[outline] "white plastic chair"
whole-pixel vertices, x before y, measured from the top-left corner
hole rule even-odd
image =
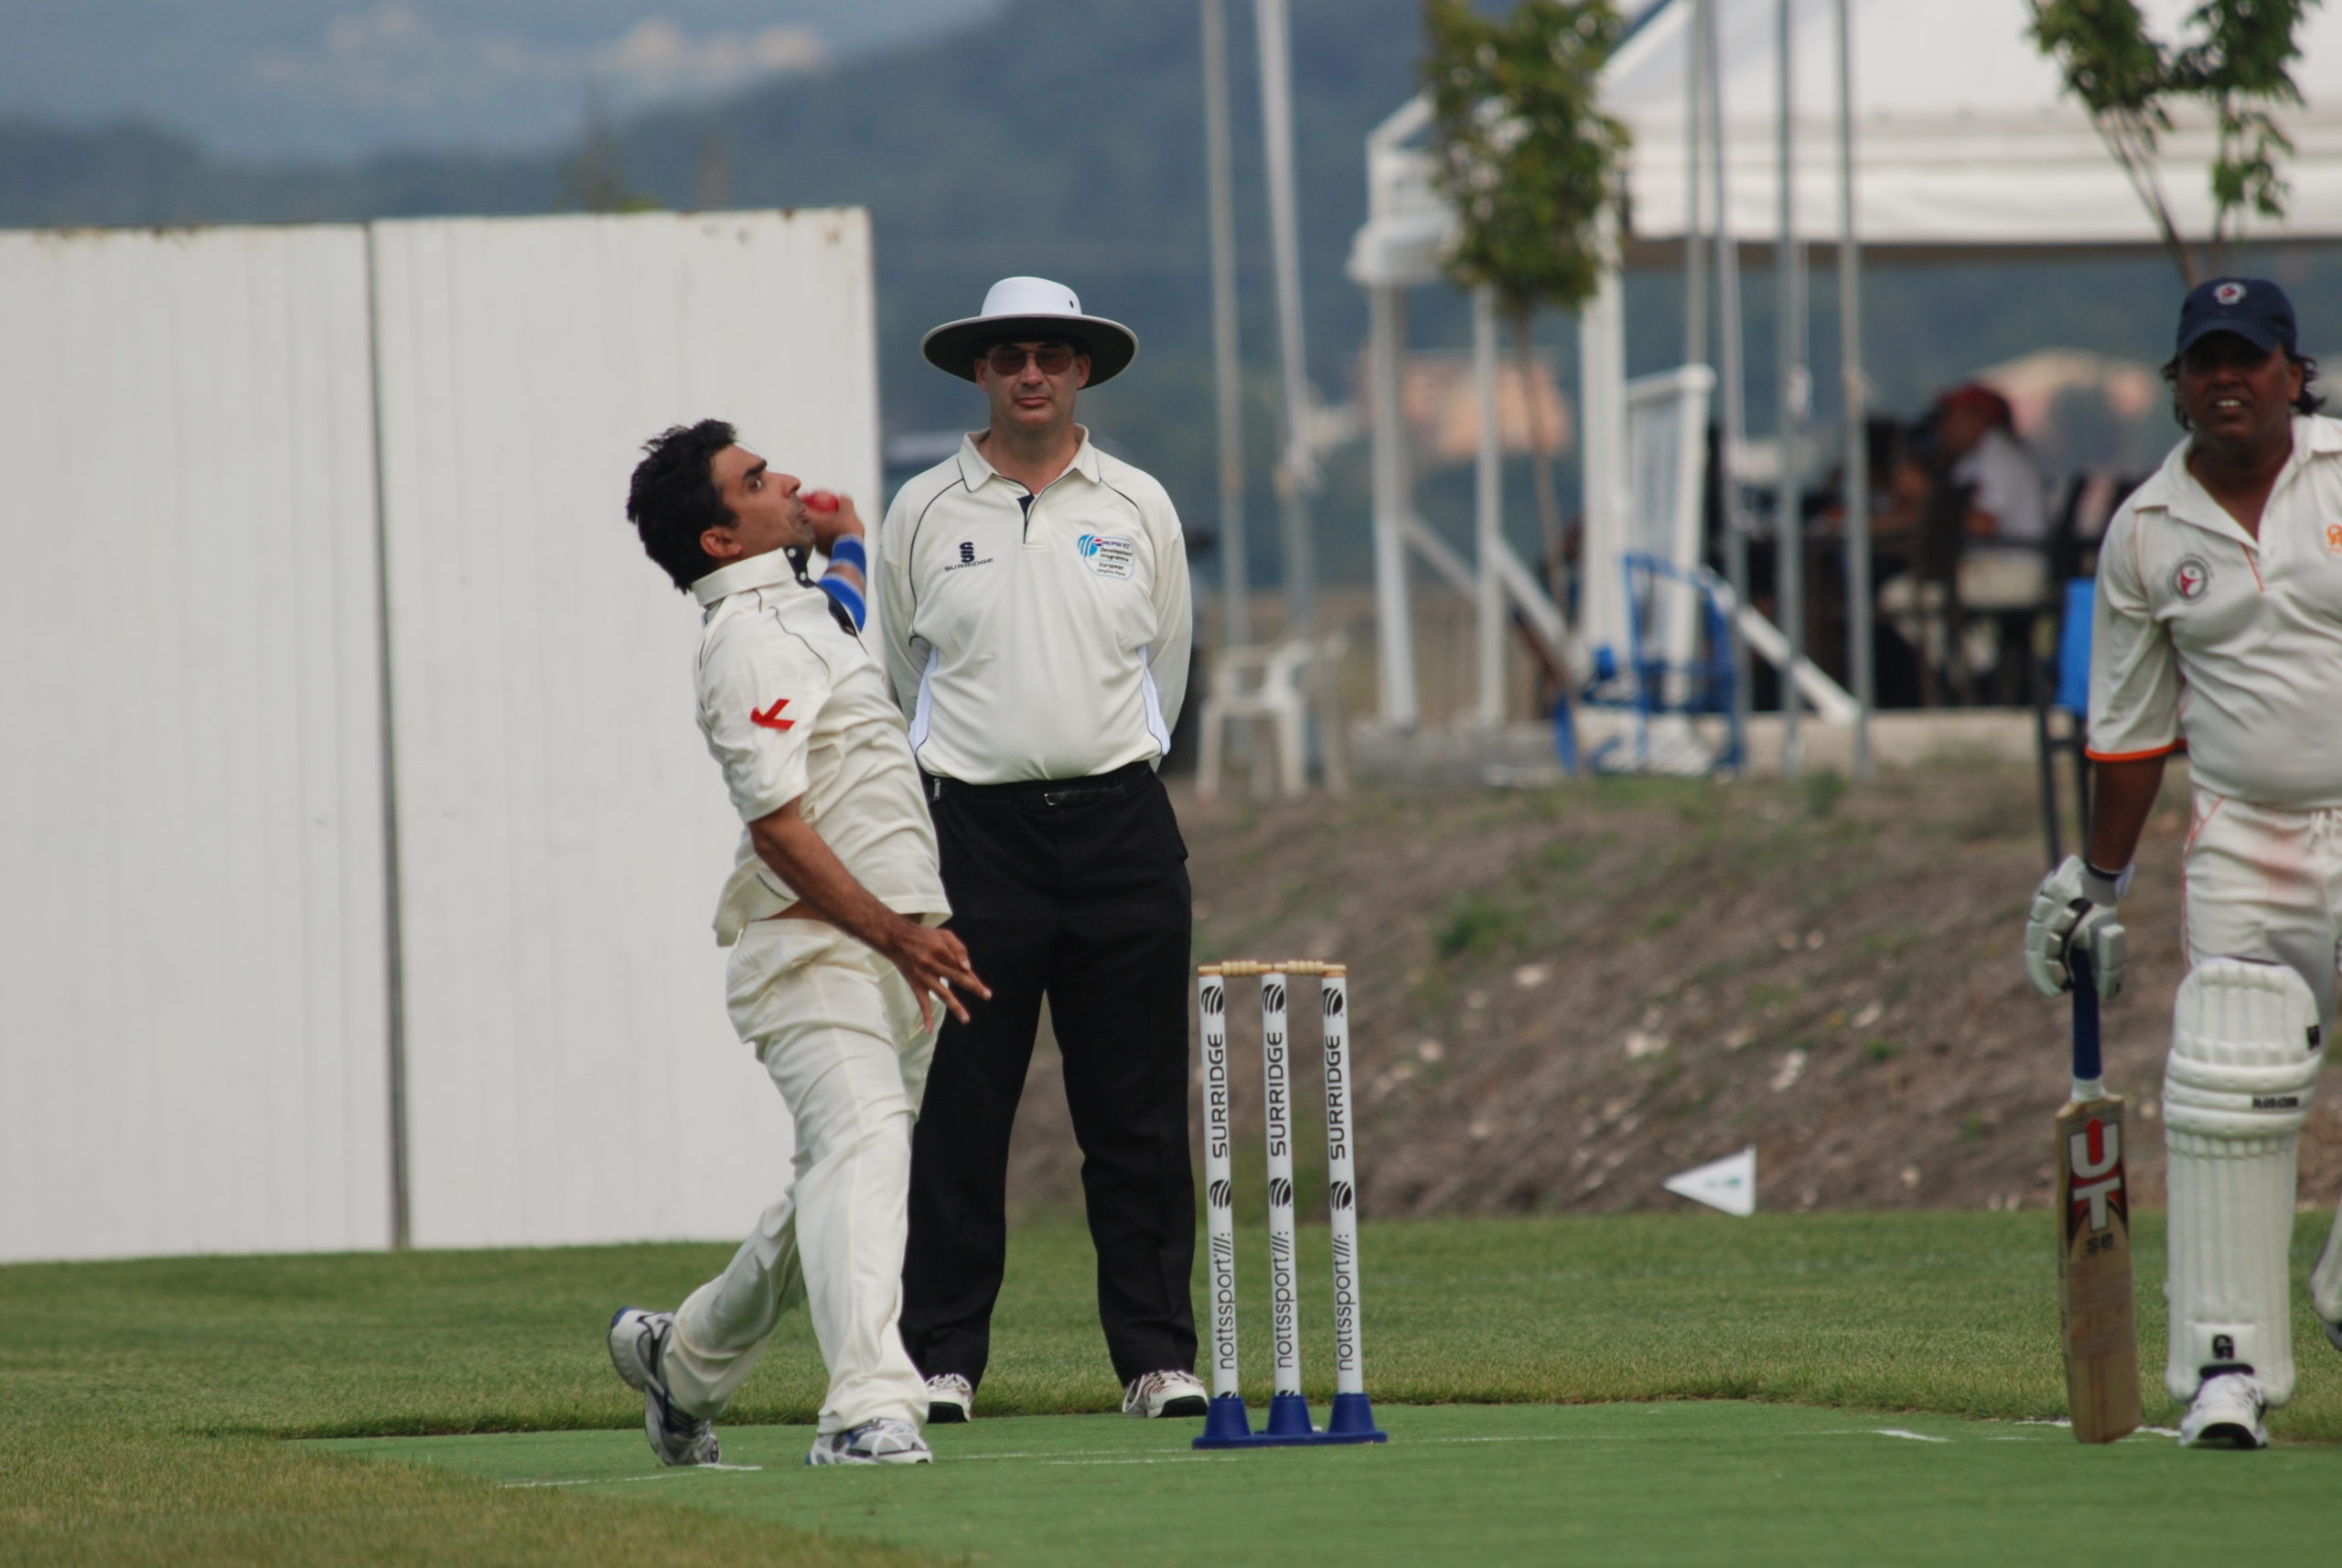
[[[1265,720],[1272,734],[1265,759],[1273,765],[1275,787],[1287,799],[1299,799],[1306,790],[1305,736],[1308,714],[1314,706],[1320,716],[1327,785],[1336,794],[1347,792],[1347,757],[1332,679],[1348,640],[1338,631],[1320,639],[1290,639],[1274,645],[1224,649],[1210,660],[1209,687],[1199,716],[1198,800],[1209,801],[1217,799],[1230,725]],[[1269,777],[1257,752],[1253,774],[1257,792],[1265,793]]]

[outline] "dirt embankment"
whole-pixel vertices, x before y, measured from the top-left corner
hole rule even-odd
[[[2048,1119],[2066,1093],[2066,1009],[2032,993],[2017,959],[2024,912],[2044,865],[2033,780],[2025,769],[1947,764],[1849,789],[1831,774],[1800,785],[1612,780],[1531,792],[1362,792],[1344,801],[1181,803],[1196,889],[1198,957],[1338,957],[1351,965],[1364,1208],[1370,1215],[1620,1209],[1681,1205],[1660,1184],[1673,1172],[1755,1145],[1765,1208],[2043,1207],[2049,1201]],[[2180,975],[2177,854],[2186,831],[2184,775],[2175,769],[2143,848],[2137,888],[2125,905],[2133,980],[2105,1015],[2109,1079],[2135,1107],[2131,1168],[2141,1203],[2159,1207],[2164,1190],[2157,1104],[2173,993]],[[1037,1053],[1016,1143],[1011,1191],[1026,1205],[1078,1204],[1078,1165],[1053,1050]],[[2303,1143],[2302,1197],[2329,1205],[2342,1178],[2342,1091],[2317,1107]],[[1239,1123],[1257,1126],[1257,1021],[1238,987]],[[1305,1127],[1316,1079],[1304,1069],[1296,1085]],[[1315,1026],[1297,1021],[1297,1061],[1308,1061]]]

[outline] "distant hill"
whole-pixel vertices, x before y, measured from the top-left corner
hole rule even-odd
[[[884,417],[897,433],[973,421],[975,400],[917,358],[920,332],[976,307],[989,281],[1006,273],[1041,273],[1073,285],[1090,307],[1131,323],[1145,345],[1139,369],[1084,404],[1102,441],[1160,475],[1189,520],[1209,526],[1215,510],[1198,10],[1192,0],[1009,0],[973,23],[760,86],[721,102],[625,120],[609,134],[618,173],[630,188],[673,207],[857,204],[871,209],[876,231]],[[322,220],[550,210],[564,206],[564,154],[500,157],[414,155],[297,167],[223,161],[180,136],[136,126],[76,132],[0,120],[0,225]],[[2167,265],[2146,260],[1874,271],[1869,315],[1870,373],[1887,406],[1915,411],[1931,392],[1977,367],[2055,344],[2160,362],[2175,296]],[[1362,136],[1413,91],[1419,0],[1292,0],[1302,245],[1312,375],[1328,397],[1350,396],[1365,324],[1364,302],[1340,268],[1365,211]],[[1248,5],[1230,4],[1256,581],[1273,579],[1274,341]],[[1321,560],[1329,577],[1362,577],[1367,568],[1363,455],[1328,464],[1329,492],[1318,502]],[[1664,273],[1628,280],[1632,370],[1657,369],[1681,355],[1679,285]],[[1771,417],[1771,284],[1758,273],[1747,287],[1751,419],[1761,432]],[[1459,300],[1430,288],[1413,296],[1416,341],[1458,347],[1466,338]],[[1426,475],[1422,507],[1435,524],[1460,524],[1469,507],[1468,473]],[[2267,262],[2307,302],[2331,267],[2304,253]],[[1826,269],[1814,281],[1816,363],[1834,354],[1834,300]],[[1566,386],[1574,387],[1574,332],[1549,321]],[[1816,376],[1827,417],[1834,377]]]
[[[589,92],[619,112],[684,100],[703,102],[765,75],[810,69],[927,35],[994,8],[1000,0],[216,0],[174,5],[147,0],[0,0],[0,104],[15,114],[91,126],[132,114],[190,134],[208,148],[250,161],[349,161],[392,147],[540,153],[577,133]]]
[[[935,38],[850,59],[817,75],[782,79],[712,107],[655,113],[614,132],[622,177],[654,200],[680,207],[856,204],[871,208],[877,239],[883,386],[889,428],[921,429],[974,418],[969,393],[918,360],[915,342],[928,325],[972,311],[992,278],[1016,271],[1061,277],[1094,309],[1129,322],[1146,344],[1141,372],[1094,400],[1101,437],[1164,475],[1187,511],[1208,521],[1211,490],[1207,251],[1197,7],[1163,0],[1009,0],[995,16]],[[563,206],[562,156],[471,158],[416,155],[336,166],[261,166],[215,159],[186,138],[143,126],[74,132],[0,121],[0,225],[312,220],[456,212],[517,213]],[[1319,379],[1343,395],[1363,324],[1363,304],[1339,270],[1365,203],[1361,136],[1411,92],[1417,42],[1416,0],[1295,0],[1296,131],[1313,355]],[[1250,30],[1241,4],[1230,6],[1248,346],[1260,381],[1256,516],[1271,515],[1264,462],[1273,444],[1273,331]]]

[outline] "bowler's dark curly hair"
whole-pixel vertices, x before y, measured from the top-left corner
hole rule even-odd
[[[2326,398],[2314,390],[2318,372],[2318,363],[2314,358],[2287,350],[2289,361],[2303,371],[2303,389],[2292,404],[2295,412],[2304,414],[2315,414],[2326,405]],[[2176,423],[2185,433],[2193,428],[2176,393],[2176,381],[2179,366],[2179,357],[2175,355],[2161,367],[2162,377],[2173,391],[2172,411]]]
[[[700,547],[700,536],[709,528],[732,526],[736,520],[715,486],[712,471],[713,456],[737,441],[734,425],[722,420],[707,419],[689,426],[674,425],[644,444],[646,455],[633,470],[626,510],[650,557],[670,575],[678,589],[688,592],[692,583],[723,564],[708,557]]]

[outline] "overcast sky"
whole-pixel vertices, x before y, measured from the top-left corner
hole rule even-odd
[[[191,134],[219,153],[272,159],[337,159],[394,146],[502,150],[547,146],[576,135],[590,90],[618,112],[656,101],[715,94],[770,73],[818,69],[824,60],[956,24],[994,7],[994,0],[0,0],[0,115],[83,124],[130,117]]]

